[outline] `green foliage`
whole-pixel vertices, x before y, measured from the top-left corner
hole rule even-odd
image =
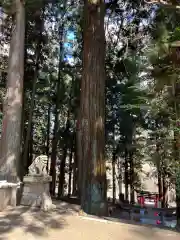
[[[155,11],[141,1],[132,1],[128,0],[126,5],[122,2],[115,1],[107,6],[107,15],[105,20],[107,49],[106,54],[106,71],[107,75],[106,86],[106,148],[109,161],[114,151],[117,159],[116,164],[122,161],[121,170],[125,168],[125,151],[128,151],[128,183],[137,188],[142,188],[139,177],[143,163],[147,161],[159,168],[169,182],[175,183],[176,169],[179,165],[179,160],[175,159],[174,146],[174,133],[179,135],[180,131],[179,121],[180,117],[180,103],[178,86],[179,82],[179,62],[174,56],[172,44],[180,39],[179,13],[166,9],[159,9]],[[25,139],[27,128],[34,77],[37,77],[36,90],[34,103],[32,134],[28,153],[35,156],[46,152],[48,136],[49,138],[49,154],[52,150],[52,139],[56,105],[58,98],[58,128],[57,157],[59,161],[62,157],[64,146],[70,149],[75,135],[80,95],[80,82],[82,78],[82,27],[83,23],[82,16],[82,7],[75,2],[67,1],[66,8],[61,4],[65,1],[57,1],[51,2],[40,0],[26,0],[25,68],[24,87],[23,135]],[[65,63],[63,58],[59,66],[60,30],[66,32],[69,27],[73,28],[77,38],[77,45],[73,55],[75,62],[74,66]],[[9,44],[11,32],[11,18],[7,15],[7,20],[2,24],[5,25],[0,44]],[[0,5],[9,10],[12,4],[10,0],[3,0]],[[37,63],[36,61],[37,45],[40,41],[41,53]],[[1,81],[1,101],[3,101],[5,83]],[[40,36],[40,25],[41,19],[43,23],[42,36]],[[130,181],[132,170],[134,175],[134,181]],[[48,126],[48,118],[50,108],[50,126]],[[57,91],[58,80],[60,83],[60,91]],[[38,76],[35,75],[38,63]],[[155,17],[150,17],[152,12]],[[157,152],[157,146],[161,147]],[[130,166],[133,162],[133,169]],[[133,157],[130,159],[131,153]]]

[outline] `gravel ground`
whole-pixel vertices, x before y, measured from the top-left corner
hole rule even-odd
[[[133,225],[125,223],[108,221],[106,220],[96,219],[86,216],[78,216],[79,207],[75,205],[70,205],[62,202],[57,204],[57,208],[55,211],[48,213],[44,213],[37,210],[31,210],[25,207],[18,207],[14,210],[10,209],[0,213],[0,240],[38,240],[42,239],[47,240],[60,240],[58,239],[67,240],[71,239],[76,240],[125,240],[158,240],[162,239],[165,240],[169,239],[174,240],[180,240],[180,234],[176,233],[172,231],[164,230],[153,227],[149,227]]]

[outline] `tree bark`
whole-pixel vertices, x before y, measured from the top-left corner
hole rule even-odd
[[[159,198],[161,199],[163,195],[162,190],[162,182],[161,171],[162,170],[158,169],[158,186]]]
[[[33,159],[33,139],[34,125],[32,121],[31,128],[30,137],[29,141],[28,154],[27,158],[28,156],[28,165],[29,167],[32,163]]]
[[[165,179],[165,175],[163,174],[162,180],[163,186],[163,195],[162,208],[168,207],[167,206],[168,198],[167,194],[168,188],[167,183]]]
[[[24,80],[23,94],[23,98],[22,102],[23,100],[22,109],[22,121],[21,119],[22,123],[21,128],[22,134],[21,132],[22,137],[21,156],[22,160],[23,158],[23,152],[25,141],[27,131],[25,130],[27,130],[25,124],[27,120],[27,115],[26,111],[27,112],[25,104],[26,98],[26,89],[25,82]],[[24,47],[24,79],[26,79],[27,63],[27,49],[28,43],[27,45],[28,39],[28,26],[27,21],[26,8],[25,11],[25,30]]]
[[[125,201],[124,200],[123,196],[124,196],[122,192],[123,181],[122,172],[122,164],[120,159],[118,156],[118,165],[117,163],[118,167],[118,187],[119,193],[118,198],[119,196],[119,202]]]
[[[107,213],[106,192],[107,185],[106,180],[105,153],[105,133],[104,129],[105,115],[105,38],[104,25],[105,5],[103,0],[89,1],[91,0],[85,0],[84,11],[83,51],[83,76],[81,84],[80,115],[79,123],[80,127],[78,133],[79,138],[78,149],[78,156],[80,156],[80,173],[82,185],[81,186],[81,206],[82,210],[90,214],[103,215]]]
[[[63,154],[62,159],[60,165],[60,172],[59,179],[58,192],[58,196],[59,198],[63,196],[64,196],[64,190],[65,174],[65,169],[66,161],[68,146],[69,131],[70,125],[70,110],[68,110],[68,114],[67,118],[66,127],[64,133],[64,141]]]
[[[73,140],[72,143],[69,159],[69,172],[68,187],[68,195],[70,198],[72,191],[72,166],[73,152],[74,147],[73,144]]]
[[[59,107],[60,89],[60,80],[58,81],[57,90],[57,99],[54,113],[55,117],[54,123],[53,136],[52,143],[51,160],[50,172],[50,176],[52,176],[52,181],[50,185],[50,191],[51,195],[55,196],[56,184],[56,165],[57,149],[58,139],[59,119]]]
[[[58,198],[60,198],[64,196],[64,191],[65,175],[65,167],[66,163],[67,151],[67,144],[65,144],[63,150],[63,154],[62,159],[60,165],[60,171],[59,178],[58,193]]]
[[[180,229],[180,168],[179,163],[180,153],[179,148],[180,136],[179,131],[175,130],[174,131],[174,135],[173,152],[174,158],[176,162],[177,166],[176,171],[176,210],[177,224],[177,228]],[[176,124],[179,119],[179,115],[180,109],[179,111],[179,106],[178,102],[180,95],[179,89],[180,89],[179,83],[175,82],[172,86],[173,91],[174,103],[174,120]],[[177,128],[177,126],[174,127]]]
[[[135,197],[134,182],[134,165],[133,152],[131,152],[129,153],[130,157],[129,155],[130,165],[130,199],[131,197],[130,201],[132,205],[133,204],[135,203]]]
[[[163,196],[162,181],[162,167],[160,153],[159,154],[160,145],[158,141],[158,135],[156,135],[156,162],[157,170],[158,182],[158,186],[159,198],[161,201]],[[158,129],[158,123],[156,120],[156,126]]]
[[[116,153],[115,138],[115,124],[113,127],[113,146],[112,161],[112,181],[113,185],[112,183],[113,187],[113,203],[115,203],[116,199]]]
[[[50,128],[51,122],[50,124],[51,112],[51,106],[49,103],[48,110],[48,116],[47,125],[46,140],[46,154],[48,158],[47,165],[47,171],[49,174],[49,152],[50,138]]]
[[[77,142],[75,139],[75,150],[74,155],[73,170],[73,191],[72,195],[75,196],[79,195],[78,194],[78,165],[77,150],[77,146],[76,142]]]
[[[59,125],[60,109],[61,91],[61,69],[64,56],[64,54],[63,49],[64,49],[63,45],[64,27],[64,23],[60,23],[59,28],[59,45],[60,53],[58,71],[58,80],[56,94],[56,104],[54,114],[55,116],[53,134],[52,146],[51,159],[50,174],[52,177],[52,181],[50,185],[50,189],[51,195],[55,196],[56,184],[56,168],[57,148],[59,137]]]
[[[32,91],[30,107],[29,114],[28,125],[27,130],[27,134],[25,140],[24,150],[23,159],[24,163],[24,167],[23,176],[28,170],[28,159],[29,151],[28,153],[29,148],[29,144],[31,136],[32,128],[33,115],[35,102],[36,87],[38,79],[39,69],[39,64],[42,47],[42,38],[44,26],[44,18],[45,4],[45,0],[43,3],[42,9],[39,15],[40,21],[38,20],[36,24],[36,26],[38,29],[39,33],[38,40],[36,44],[35,57],[35,67],[33,79]]]
[[[125,148],[125,158],[124,169],[125,167],[124,176],[125,190],[125,201],[129,201],[129,191],[128,187],[129,179],[128,164],[128,152],[126,146]]]
[[[116,154],[114,149],[113,153],[112,162],[112,174],[113,188],[113,203],[115,203],[116,199],[116,180],[115,182],[116,177],[116,173],[115,169],[116,163]]]
[[[82,181],[82,172],[83,174],[82,165],[83,165],[82,162],[82,151],[81,149],[82,145],[80,144],[82,144],[81,140],[82,142],[81,136],[82,138],[81,131],[81,121],[80,110],[79,108],[78,115],[76,129],[76,158],[77,162],[75,162],[77,166],[77,194],[79,199],[81,199],[81,195]]]
[[[23,1],[19,0],[15,0],[15,21],[14,25],[12,29],[12,34],[10,47],[9,64],[8,68],[7,89],[3,112],[3,119],[1,141],[1,153],[0,170],[6,179],[10,179],[16,181],[20,176],[20,168],[21,136],[22,107],[23,93],[23,86],[24,64],[24,46],[25,24],[25,12],[24,5]]]
[[[177,228],[180,229],[180,168],[179,163],[176,170],[176,210],[177,224]],[[175,130],[174,133],[174,158],[176,161],[177,163],[179,160],[179,151],[178,147],[179,139],[179,132],[178,134]]]

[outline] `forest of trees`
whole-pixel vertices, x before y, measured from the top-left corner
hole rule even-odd
[[[115,190],[116,166],[119,170],[118,179],[123,181],[125,185],[125,201],[130,194],[130,202],[134,203],[135,191],[142,188],[138,177],[143,165],[146,161],[156,168],[155,176],[158,180],[159,195],[164,197],[162,205],[166,206],[165,194],[168,188],[174,186],[176,190],[177,221],[180,226],[180,78],[180,6],[177,1],[113,0],[106,1],[96,0],[0,0],[0,109],[1,131],[0,172],[9,179],[18,179],[22,180],[34,158],[41,154],[48,155],[50,164],[49,173],[52,177],[51,195],[60,198],[65,195],[65,188],[68,187],[68,196],[78,196],[81,201],[81,206],[84,211],[91,214],[104,215],[107,211],[107,199],[106,195],[108,184],[106,176],[107,162],[112,164],[113,192],[113,198],[116,198]],[[70,57],[72,61],[68,61],[67,53],[67,37],[69,30],[74,35],[69,44],[71,51]],[[65,178],[67,173],[69,177],[67,182]],[[56,185],[59,186],[56,194]]]

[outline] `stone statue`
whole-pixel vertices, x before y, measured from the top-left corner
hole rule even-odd
[[[21,200],[21,204],[24,205],[30,206],[39,207],[44,211],[46,211],[51,210],[55,208],[55,204],[52,204],[52,200],[49,191],[49,184],[52,180],[52,177],[48,175],[47,169],[48,157],[44,155],[39,155],[33,162],[29,167],[28,169],[29,171],[28,175],[24,176],[23,183],[24,183],[23,192]]]
[[[35,159],[29,167],[28,170],[29,175],[37,175],[35,174],[42,175],[46,175],[48,174],[47,169],[48,157],[45,155],[41,155],[36,158]]]

